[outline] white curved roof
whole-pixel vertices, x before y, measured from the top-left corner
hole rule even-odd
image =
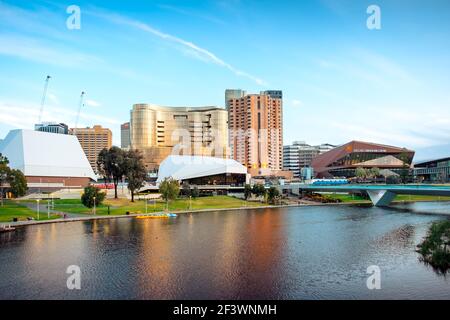
[[[19,169],[27,176],[56,177],[88,177],[96,181],[96,176],[76,136],[43,132],[30,130],[13,130],[8,133],[5,139],[0,142],[0,152],[9,159],[9,166],[13,169]]]
[[[157,182],[160,182],[167,178],[171,177],[177,180],[183,180],[214,175],[227,173],[242,174],[247,174],[247,168],[235,160],[221,158],[198,156],[192,156],[170,155],[160,164]]]

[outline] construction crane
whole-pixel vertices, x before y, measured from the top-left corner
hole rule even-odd
[[[37,123],[41,124],[43,112],[44,110],[45,101],[47,93],[49,81],[51,77],[52,76],[47,75],[45,82],[43,94],[41,100],[40,110],[39,117],[39,122]]]
[[[80,97],[78,109],[75,125],[74,130],[75,128],[74,132],[78,127],[79,118],[81,111],[81,110],[84,105],[84,97],[86,93],[83,91],[82,90]],[[73,133],[75,134],[75,132]]]

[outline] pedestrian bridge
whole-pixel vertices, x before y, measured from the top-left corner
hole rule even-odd
[[[281,187],[285,190],[290,190],[292,193],[300,195],[301,192],[338,192],[342,193],[363,192],[367,192],[372,202],[376,206],[388,206],[397,195],[418,195],[441,196],[450,196],[450,186],[417,185],[328,185],[330,186],[325,185],[297,184],[289,184]]]

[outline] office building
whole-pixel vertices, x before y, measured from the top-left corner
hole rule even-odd
[[[76,136],[78,139],[94,171],[97,172],[97,162],[99,153],[104,149],[108,149],[112,147],[112,133],[110,129],[101,127],[100,125],[96,125],[91,128],[83,128],[71,129],[72,134]]]
[[[381,170],[388,170],[394,173],[399,173],[403,170],[410,168],[415,152],[404,148],[372,143],[357,141],[352,141],[315,157],[312,162],[312,166],[316,176],[320,178],[337,177],[341,177],[350,178],[355,177],[356,168],[362,168],[366,169],[377,168]]]
[[[130,127],[131,147],[142,152],[146,166],[149,171],[157,170],[161,162],[169,155],[187,155],[210,156],[222,158],[226,158],[228,154],[228,139],[227,112],[224,108],[212,107],[168,107],[146,104],[135,104],[132,109]]]
[[[283,147],[283,170],[293,171],[293,178],[308,177],[311,175],[311,170],[302,170],[311,167],[312,160],[317,156],[330,150],[336,147],[336,146],[329,144],[323,144],[314,146],[310,145],[303,141],[296,141],[291,145],[287,145]],[[302,174],[302,172],[307,172],[307,174]]]
[[[28,130],[12,130],[0,144],[0,153],[8,158],[10,168],[20,170],[25,176],[28,184],[29,192],[60,189],[69,187],[74,188],[81,188],[87,186],[89,182],[97,179],[80,144],[76,137],[71,135],[57,134]]]
[[[450,182],[450,157],[445,157],[447,158],[442,158],[420,162],[414,164],[414,175],[417,180],[421,182],[436,183],[446,183]]]
[[[130,131],[130,122],[128,122],[121,125],[121,148],[124,149],[129,149],[131,144]]]
[[[43,122],[45,123],[35,124],[35,130],[38,131],[51,133],[62,134],[69,134],[69,129],[67,125],[63,123],[47,122]]]
[[[275,175],[282,170],[283,123],[282,120],[282,100],[278,98],[273,98],[269,95],[265,94],[249,94],[242,97],[229,100],[229,117],[228,121],[230,137],[230,149],[232,158],[245,165],[252,176],[260,176]]]

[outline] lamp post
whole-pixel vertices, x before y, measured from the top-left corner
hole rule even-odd
[[[38,199],[36,200],[37,204],[37,220],[40,220],[40,207],[39,205],[40,199]]]
[[[1,203],[2,208],[4,204],[4,198],[3,194],[4,192],[3,181],[6,180],[7,176],[5,173],[2,173],[0,176],[0,185],[1,191],[0,189]]]
[[[95,196],[93,197],[94,203],[94,215],[96,215],[96,197]]]

